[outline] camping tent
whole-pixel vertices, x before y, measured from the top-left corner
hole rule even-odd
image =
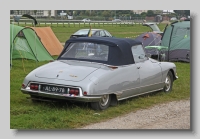
[[[52,56],[57,55],[59,55],[63,49],[63,47],[61,43],[59,41],[50,27],[32,27],[36,33],[39,37],[42,43],[47,50]]]
[[[140,35],[136,38],[134,39],[141,41],[142,42],[144,47],[147,46],[155,46],[160,45],[161,41],[161,35],[156,33],[151,32],[147,32],[145,33],[144,33]]]
[[[166,26],[162,37],[161,40],[161,46],[166,46],[168,47],[168,51],[166,55],[167,60],[170,61],[179,61],[190,62],[190,25],[190,20],[187,20],[183,21],[176,21],[172,23],[171,24]]]
[[[144,33],[140,35],[136,38],[135,39],[142,42],[144,47],[145,48],[147,46],[159,46],[161,42],[161,35],[153,32],[147,32],[145,33]],[[156,49],[144,49],[146,50],[146,52],[151,54],[152,55],[157,54]]]
[[[11,24],[10,25],[10,60],[20,58],[31,59],[37,61],[53,60],[52,56],[49,53],[43,45],[35,32],[32,28],[26,27],[22,27]]]

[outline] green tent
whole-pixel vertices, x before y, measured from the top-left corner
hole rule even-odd
[[[165,30],[161,39],[161,46],[167,46],[168,48],[167,54],[166,54],[168,61],[179,61],[190,62],[190,25],[190,20],[186,20],[184,21],[178,21],[174,22],[169,25],[166,26]]]
[[[16,25],[10,24],[10,60],[15,59],[21,58],[34,60],[37,61],[53,60],[52,56],[49,53],[46,49],[41,42],[39,38],[33,29],[29,27],[21,27]]]

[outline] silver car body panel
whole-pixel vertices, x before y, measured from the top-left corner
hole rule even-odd
[[[118,100],[120,100],[131,97],[151,92],[158,90],[161,90],[164,86],[165,77],[166,77],[169,70],[169,62],[159,62],[150,58],[150,59],[140,63],[127,65],[123,66],[119,66],[113,69],[108,66],[110,65],[101,64],[93,62],[74,61],[72,60],[55,61],[42,66],[34,70],[25,78],[23,83],[26,87],[21,89],[22,92],[26,94],[48,97],[63,99],[80,101],[89,102],[98,101],[103,94],[116,94]],[[41,84],[52,84],[58,86],[68,86],[80,89],[80,95],[76,96],[71,96],[64,94],[55,94],[39,91],[34,91],[29,89],[31,88],[27,85],[31,82],[35,82]],[[171,69],[176,73],[175,65],[171,62]],[[83,92],[87,92],[87,96],[83,96]],[[51,66],[51,73],[47,72]],[[77,69],[79,69],[79,73]]]

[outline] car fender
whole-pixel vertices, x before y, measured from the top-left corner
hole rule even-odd
[[[160,62],[160,64],[159,64],[162,70],[162,82],[164,82],[167,75],[169,71],[171,71],[174,77],[174,81],[175,80],[179,77],[177,77],[176,69],[176,65],[174,63],[170,62]]]

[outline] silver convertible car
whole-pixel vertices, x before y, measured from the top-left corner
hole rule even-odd
[[[91,104],[91,108],[95,110],[103,110],[111,106],[117,105],[118,101],[132,97],[156,91],[161,90],[165,92],[170,92],[172,89],[173,81],[177,79],[176,68],[175,63],[165,62],[160,62],[150,58],[146,54],[142,45],[142,42],[127,38],[97,37],[82,37],[80,38],[72,38],[66,41],[65,46],[63,50],[57,59],[35,69],[26,76],[23,82],[21,90],[24,94],[29,94],[31,99],[47,99],[71,101],[88,102]]]

